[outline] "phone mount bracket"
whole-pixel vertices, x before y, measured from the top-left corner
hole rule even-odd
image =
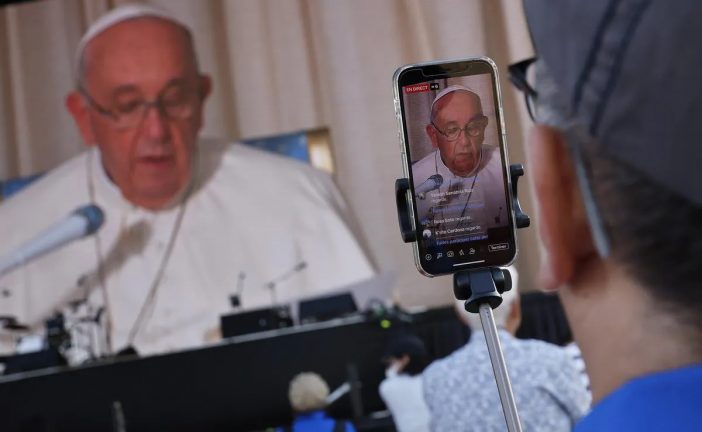
[[[395,181],[395,192],[398,220],[402,238],[405,243],[411,243],[416,241],[417,239],[416,233],[412,226],[413,225],[410,211],[410,207],[408,199],[408,194],[410,191],[409,180],[406,178],[402,178]]]
[[[479,313],[505,418],[509,432],[521,432],[522,430],[513,393],[492,311],[502,303],[501,294],[512,289],[512,279],[508,270],[495,267],[480,269],[459,271],[454,274],[453,285],[455,297],[459,300],[465,300],[465,308],[468,312]],[[417,241],[417,233],[413,227],[412,210],[409,199],[410,188],[408,178],[396,179],[395,186],[396,202],[401,235],[404,242],[409,243]],[[522,164],[511,164],[510,169],[512,204],[517,228],[527,228],[530,224],[530,218],[522,211],[518,196],[518,179],[525,173]]]

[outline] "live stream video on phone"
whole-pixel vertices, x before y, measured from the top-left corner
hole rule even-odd
[[[514,257],[514,238],[501,134],[492,73],[453,77],[406,85],[401,88],[404,120],[411,176],[413,181],[415,220],[417,225],[420,259],[423,268],[430,274],[443,274],[463,269],[506,264]]]

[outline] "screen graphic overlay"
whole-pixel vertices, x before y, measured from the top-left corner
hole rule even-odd
[[[413,192],[415,219],[417,230],[419,258],[422,268],[431,275],[454,272],[458,270],[508,264],[513,259],[515,252],[514,234],[505,165],[496,90],[492,74],[482,67],[482,73],[429,80],[400,86],[407,148]]]

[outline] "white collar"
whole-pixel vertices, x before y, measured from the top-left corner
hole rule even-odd
[[[485,149],[481,149],[481,159],[479,162],[479,166],[471,175],[464,177],[456,175],[445,165],[441,157],[439,149],[434,150],[434,160],[436,165],[436,169],[437,173],[441,175],[444,180],[450,179],[454,183],[458,182],[462,182],[468,179],[473,179],[485,166],[490,155],[488,153]]]

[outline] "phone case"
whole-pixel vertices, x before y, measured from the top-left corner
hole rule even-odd
[[[506,186],[505,195],[509,221],[508,228],[511,234],[511,243],[513,252],[510,258],[497,264],[476,265],[466,262],[470,265],[466,269],[473,269],[497,266],[506,266],[512,263],[517,256],[518,248],[516,237],[515,215],[512,203],[512,187],[509,169],[509,162],[499,77],[497,67],[493,60],[487,57],[475,57],[450,60],[425,62],[402,66],[395,71],[393,78],[394,107],[398,130],[398,139],[400,146],[403,173],[410,181],[411,186],[408,195],[409,211],[413,229],[417,234],[417,241],[413,243],[413,253],[417,270],[426,276],[431,277],[452,273],[461,270],[462,264],[455,264],[459,266],[455,270],[436,272],[429,272],[422,265],[420,246],[422,235],[417,228],[418,219],[415,210],[417,204],[414,193],[417,185],[413,185],[410,166],[412,162],[408,153],[409,146],[406,140],[405,134],[406,124],[402,114],[400,78],[406,71],[435,66],[445,67],[468,62],[482,62],[490,65],[494,88],[494,104],[495,116],[500,119],[497,123],[498,146],[500,150],[503,181]],[[456,75],[452,78],[471,76],[469,75]],[[479,175],[481,169],[477,170],[475,178]],[[469,206],[470,194],[465,206]],[[454,252],[448,249],[446,253]],[[449,79],[444,77],[435,79]]]

